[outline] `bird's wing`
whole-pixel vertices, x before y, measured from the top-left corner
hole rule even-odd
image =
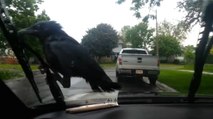
[[[56,64],[54,65],[61,65],[55,67],[61,67],[62,72],[72,73],[70,69],[74,67],[78,67],[79,70],[91,69],[92,70],[98,71],[101,73],[103,73],[103,71],[100,67],[89,55],[88,51],[76,41],[72,39],[69,38],[71,37],[54,37],[49,44],[50,47],[51,57],[54,57],[52,62]],[[59,63],[56,63],[57,62]]]
[[[55,59],[58,59],[58,63],[56,63],[57,66],[57,64],[61,67],[61,71],[64,76],[80,76],[84,78],[85,78],[86,82],[87,80],[91,86],[92,89],[98,91],[104,90],[105,91],[112,91],[116,89],[120,89],[120,85],[116,83],[112,82],[112,80],[106,75],[104,71],[98,64],[95,60],[90,57],[88,52],[78,43],[74,42],[68,37],[62,37],[59,39],[51,40],[54,41],[50,43],[50,49],[53,54],[58,58]]]

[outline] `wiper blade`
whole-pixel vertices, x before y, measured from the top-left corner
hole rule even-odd
[[[14,26],[10,19],[7,11],[5,7],[5,4],[3,0],[1,0],[0,3],[0,26],[3,33],[11,47],[21,66],[27,78],[32,86],[35,93],[39,101],[42,102],[41,97],[40,97],[38,88],[34,80],[34,77],[30,66],[27,59],[23,46],[21,42],[21,41],[17,35],[17,31]]]
[[[202,73],[204,65],[205,62],[211,48],[213,43],[213,38],[212,36],[209,40],[209,35],[213,30],[212,26],[213,24],[213,13],[212,15],[213,7],[213,2],[210,2],[207,6],[204,13],[203,19],[203,23],[204,31],[202,31],[202,37],[199,39],[200,41],[196,49],[196,54],[194,68],[194,74],[189,88],[188,99],[189,102],[193,102],[194,100],[195,95],[200,85],[201,81]]]

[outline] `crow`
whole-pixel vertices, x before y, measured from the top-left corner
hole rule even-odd
[[[63,85],[64,88],[69,88],[70,86],[70,78],[75,76],[76,77],[82,77],[87,81],[85,82],[89,83],[93,91],[103,91],[110,92],[112,91],[121,89],[121,87],[118,83],[112,82],[112,80],[108,77],[104,71],[95,60],[91,57],[86,49],[73,38],[63,31],[61,25],[55,21],[40,21],[31,26],[30,27],[19,30],[18,33],[20,35],[30,35],[38,38],[43,48],[43,51],[47,62],[51,70],[55,73],[59,73],[63,75],[63,79],[59,82]]]

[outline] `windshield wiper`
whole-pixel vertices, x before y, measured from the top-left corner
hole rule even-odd
[[[0,18],[0,26],[4,35],[5,36],[13,51],[18,60],[20,65],[21,65],[24,72],[27,78],[32,86],[37,97],[40,102],[42,102],[42,100],[39,94],[39,90],[34,80],[34,78],[33,73],[29,64],[28,61],[25,51],[26,50],[30,51],[33,54],[37,57],[40,62],[41,66],[44,71],[43,73],[46,73],[46,80],[52,94],[56,102],[61,104],[64,105],[64,97],[62,92],[60,89],[60,88],[56,82],[56,80],[61,80],[61,76],[60,78],[59,74],[51,73],[50,68],[47,64],[38,53],[34,51],[31,47],[24,42],[24,40],[21,40],[21,36],[17,34],[17,31],[14,25],[10,19],[10,17],[6,8],[5,9],[5,5],[4,0],[0,0],[0,13],[1,11]]]
[[[22,67],[27,78],[31,84],[40,102],[42,101],[40,96],[39,95],[39,91],[37,86],[34,80],[33,74],[29,64],[23,47],[20,40],[17,35],[17,31],[10,19],[10,18],[7,11],[5,7],[5,4],[3,0],[1,0],[0,3],[0,13],[1,11],[0,18],[0,26],[3,33],[11,47],[20,64]]]
[[[196,52],[194,68],[194,72],[193,77],[191,81],[190,88],[189,86],[188,101],[190,102],[194,102],[195,98],[194,98],[197,91],[200,85],[201,81],[202,73],[205,62],[211,48],[213,43],[213,37],[212,37],[209,39],[210,36],[209,35],[213,30],[212,26],[213,24],[213,12],[212,14],[213,8],[213,2],[209,2],[206,7],[204,13],[203,11],[202,27],[204,27],[204,31],[200,33],[202,34],[202,36],[199,40],[199,44],[197,45]],[[208,2],[207,0],[206,2]],[[205,4],[205,1],[204,2]]]

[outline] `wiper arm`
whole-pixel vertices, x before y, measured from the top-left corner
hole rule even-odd
[[[64,97],[60,89],[60,88],[56,82],[56,80],[61,80],[59,74],[51,73],[50,71],[50,67],[45,62],[40,55],[24,42],[25,41],[20,39],[23,38],[19,35],[18,34],[16,29],[12,22],[9,18],[10,18],[7,9],[6,11],[4,0],[0,0],[0,26],[6,38],[19,62],[27,78],[32,86],[35,93],[39,101],[42,102],[42,100],[39,94],[39,90],[34,80],[33,72],[32,71],[25,53],[25,50],[28,50],[37,57],[40,62],[43,69],[45,69],[46,76],[46,80],[49,86],[51,92],[56,102],[63,105],[65,104],[64,101]]]
[[[41,97],[40,97],[38,88],[34,80],[33,74],[29,64],[23,47],[18,36],[17,35],[17,31],[12,23],[10,19],[7,11],[5,7],[5,4],[3,0],[1,0],[0,3],[0,13],[1,11],[0,18],[0,26],[3,33],[11,47],[13,51],[19,62],[19,63],[24,71],[25,74],[27,78],[31,84],[40,102],[42,102]]]
[[[207,6],[204,13],[203,20],[202,19],[203,23],[204,31],[200,34],[202,34],[202,37],[198,40],[200,40],[199,44],[197,45],[196,52],[194,68],[194,72],[193,77],[191,81],[190,88],[189,86],[188,101],[193,103],[195,95],[200,85],[201,81],[202,73],[204,65],[205,62],[211,48],[213,43],[213,38],[212,36],[209,40],[209,35],[213,30],[212,26],[213,24],[213,13],[212,15],[213,7],[213,2],[210,2]]]

